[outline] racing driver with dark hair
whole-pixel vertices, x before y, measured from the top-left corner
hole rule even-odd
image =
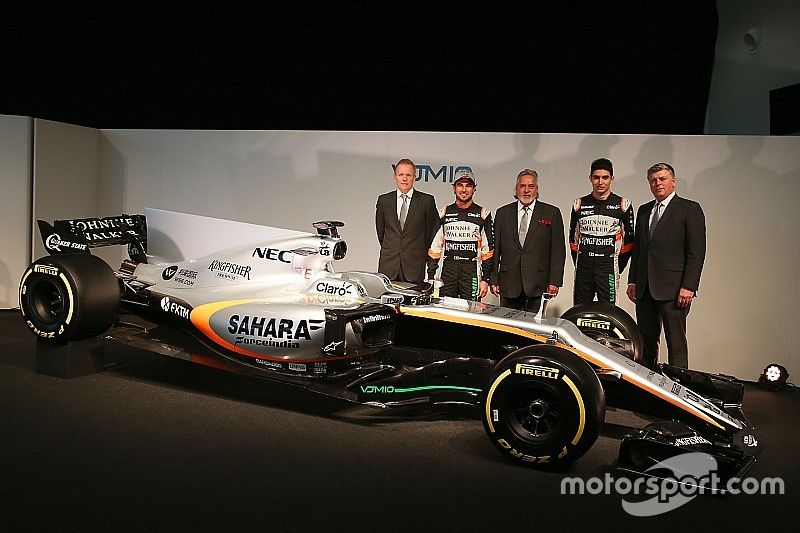
[[[569,236],[571,252],[575,266],[575,274],[573,300],[575,305],[593,301],[596,294],[598,301],[615,304],[619,275],[626,267],[634,245],[634,210],[630,201],[611,192],[611,184],[613,180],[613,166],[611,161],[604,157],[591,162],[589,180],[592,186],[592,193],[575,200],[571,214]]]
[[[428,254],[428,278],[433,279],[438,268],[439,261],[443,256],[441,279],[443,283],[440,295],[477,301],[488,293],[494,250],[494,241],[491,215],[486,209],[473,202],[473,195],[477,187],[474,175],[470,169],[460,169],[454,176],[453,189],[456,201],[440,210],[440,227],[431,244]]]

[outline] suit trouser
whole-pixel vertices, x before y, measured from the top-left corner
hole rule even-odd
[[[541,295],[536,297],[529,297],[523,292],[519,296],[512,298],[508,298],[501,296],[500,300],[503,307],[508,307],[536,313],[538,312],[541,304]]]
[[[654,369],[658,361],[659,345],[662,323],[667,343],[669,364],[681,368],[688,368],[688,346],[686,336],[686,321],[690,308],[690,304],[682,308],[677,305],[677,296],[671,300],[657,300],[653,299],[647,287],[642,296],[637,298],[636,305],[636,312],[637,322],[643,337],[644,365]]]
[[[397,276],[392,280],[395,281],[405,282],[412,283],[418,283],[424,281],[424,277],[425,269],[418,270],[422,273],[422,277],[420,274],[414,275],[408,275],[403,271],[401,263]]]

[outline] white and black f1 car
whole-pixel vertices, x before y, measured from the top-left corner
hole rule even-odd
[[[754,461],[760,447],[754,431],[741,411],[743,386],[730,377],[668,367],[648,368],[639,364],[641,341],[632,318],[619,308],[597,304],[578,306],[555,318],[466,300],[433,297],[432,286],[390,282],[384,275],[365,272],[334,272],[333,262],[344,257],[348,247],[338,234],[339,222],[315,222],[316,234],[279,230],[270,238],[227,249],[212,250],[196,259],[172,262],[147,253],[147,224],[142,214],[107,218],[56,221],[53,226],[40,221],[40,230],[50,255],[34,262],[25,272],[20,284],[20,306],[29,329],[44,342],[64,343],[93,336],[230,371],[291,383],[360,403],[383,407],[420,403],[468,403],[479,407],[488,438],[503,454],[522,463],[548,465],[575,461],[595,443],[603,423],[607,404],[664,418],[622,440],[619,465],[640,472],[676,454],[692,451],[709,453],[717,459],[720,476],[740,476]],[[110,244],[128,244],[129,258],[115,271],[88,250]]]

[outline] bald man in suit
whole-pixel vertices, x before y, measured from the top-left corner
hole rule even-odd
[[[381,246],[378,267],[378,271],[386,275],[392,280],[415,283],[424,281],[426,273],[427,252],[440,224],[434,197],[413,188],[416,170],[414,163],[408,159],[401,159],[395,166],[394,178],[398,189],[380,195],[377,200],[375,221],[378,240]]]
[[[497,209],[495,220],[495,259],[491,282],[491,290],[495,295],[499,295],[502,306],[537,312],[540,306],[543,292],[557,294],[563,280],[566,250],[563,220],[560,210],[555,206],[539,201],[538,174],[529,168],[518,173],[515,189],[516,201]]]
[[[669,364],[681,368],[688,368],[688,348],[686,336],[686,325],[691,303],[697,292],[706,252],[706,230],[703,210],[697,202],[680,197],[675,193],[676,181],[674,168],[666,163],[658,163],[647,170],[647,177],[654,200],[642,205],[638,211],[635,231],[636,239],[629,270],[628,298],[636,304],[637,322],[643,337],[644,364],[652,369],[657,364],[662,323],[667,343]]]

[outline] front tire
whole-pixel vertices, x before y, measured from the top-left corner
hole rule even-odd
[[[520,349],[498,362],[489,380],[485,400],[483,418],[484,427],[490,439],[503,454],[516,462],[528,464],[555,465],[573,462],[585,453],[596,441],[605,416],[605,401],[604,392],[598,378],[590,366],[577,355],[561,347],[548,345],[536,345]]]
[[[66,254],[41,258],[30,265],[23,275],[20,284],[20,308],[26,323],[30,330],[43,340],[61,343],[89,338],[105,331],[116,321],[120,300],[120,287],[113,270],[100,258],[86,254]]]

